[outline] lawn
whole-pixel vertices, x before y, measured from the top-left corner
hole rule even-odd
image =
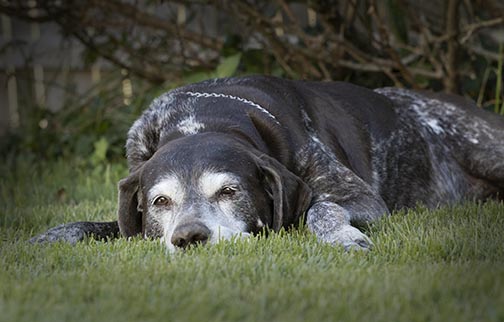
[[[65,244],[33,245],[26,242],[33,235],[60,223],[81,220],[111,220],[115,218],[116,198],[116,181],[126,174],[125,166],[115,164],[92,167],[81,161],[36,162],[19,159],[0,166],[0,321],[80,321],[332,321],[504,321],[504,204],[493,202],[482,204],[468,203],[464,205],[432,211],[420,207],[412,211],[396,213],[369,227],[367,233],[375,243],[373,251],[345,253],[341,248],[320,244],[303,228],[293,231],[192,249],[185,253],[169,255],[157,241],[119,239],[112,242],[87,241],[74,246]]]

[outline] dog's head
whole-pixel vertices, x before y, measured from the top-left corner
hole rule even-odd
[[[235,236],[244,236],[256,233],[267,227],[278,230],[296,223],[310,204],[311,192],[305,183],[276,160],[249,147],[240,141],[224,134],[212,133],[203,133],[174,140],[163,146],[147,161],[127,177],[119,182],[119,211],[118,216],[121,233],[127,237],[141,234],[145,237],[160,237],[169,249],[173,250],[197,243],[215,242]]]

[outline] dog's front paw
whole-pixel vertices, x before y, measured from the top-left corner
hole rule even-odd
[[[348,225],[344,225],[331,236],[333,240],[331,242],[335,244],[339,244],[343,246],[346,251],[357,250],[364,250],[366,251],[372,248],[372,243],[370,239],[363,233],[356,228],[352,226]]]
[[[29,240],[30,243],[50,243],[62,241],[74,244],[85,239],[87,235],[87,224],[79,222],[74,223],[65,224],[54,227],[39,235],[34,237]]]
[[[368,250],[372,247],[372,243],[368,237],[356,228],[347,223],[347,218],[350,217],[347,211],[336,203],[328,202],[320,202],[313,205],[308,212],[307,217],[307,224],[309,229],[317,236],[319,240],[335,245],[339,244],[343,246],[347,251],[352,250]]]

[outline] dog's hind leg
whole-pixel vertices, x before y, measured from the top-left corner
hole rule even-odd
[[[71,244],[75,244],[88,238],[93,238],[99,240],[103,240],[116,238],[120,236],[119,227],[117,221],[111,222],[76,222],[57,226],[52,228],[41,234],[30,239],[30,243],[42,243],[63,242],[67,242]]]
[[[423,91],[419,92],[394,88],[376,89],[376,91],[386,96],[395,102],[397,114],[407,114],[417,120],[424,130],[424,136],[428,139],[434,140],[443,144],[464,172],[469,175],[470,185],[474,186],[472,192],[465,197],[484,198],[487,193],[504,193],[504,117],[494,113],[489,112],[477,107],[473,102],[462,97],[448,94]]]
[[[429,93],[428,97],[433,99],[428,101],[426,111],[439,119],[440,133],[455,158],[465,171],[475,179],[483,181],[497,188],[502,195],[504,191],[504,117],[478,108],[473,102],[460,97],[443,94],[435,94]]]

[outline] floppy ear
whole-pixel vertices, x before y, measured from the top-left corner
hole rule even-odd
[[[120,233],[125,237],[133,236],[142,233],[142,213],[138,209],[138,196],[137,196],[139,188],[139,171],[137,170],[128,177],[119,181],[118,186],[119,193],[118,210],[118,221]]]
[[[297,224],[299,219],[309,207],[312,195],[311,190],[301,179],[276,160],[266,155],[263,155],[258,158],[258,163],[265,177],[265,183],[271,194],[274,205],[272,223],[272,228],[277,231],[284,227],[286,228],[293,224]]]

